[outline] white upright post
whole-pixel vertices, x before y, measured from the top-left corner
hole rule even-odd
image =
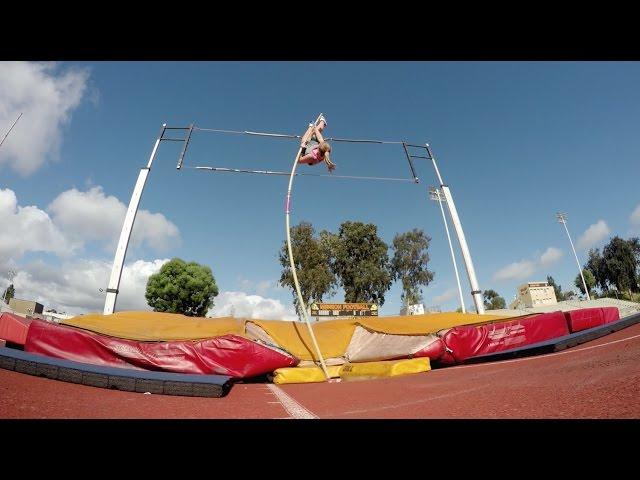
[[[570,242],[571,247],[578,267],[579,273],[581,277],[584,289],[588,300],[591,300],[589,292],[587,288],[586,284],[580,264],[573,244],[566,224],[566,215],[562,213],[557,213],[558,222],[563,224]]]
[[[451,239],[445,214],[442,204],[444,200],[442,198],[442,194],[437,188],[436,190],[437,198],[441,211],[448,241],[450,249],[453,264],[456,278],[460,302],[462,313],[466,313],[459,275],[456,261]]]
[[[139,204],[145,185],[148,176],[160,142],[166,128],[166,124],[162,124],[161,132],[154,145],[150,158],[146,167],[142,167],[137,180],[124,221],[115,256],[111,274],[107,290],[103,314],[108,315],[113,313],[115,308],[123,267],[132,230]]]
[[[437,166],[435,158],[430,147],[427,143],[426,147],[433,164],[437,176],[440,183],[440,188],[445,197],[448,208],[461,250],[471,288],[471,292],[476,308],[478,314],[484,314],[485,312],[480,289],[477,280],[473,264],[461,223],[459,219],[455,205],[449,189],[444,183]]]

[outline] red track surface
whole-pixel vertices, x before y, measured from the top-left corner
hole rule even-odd
[[[640,323],[631,327],[578,347],[553,354],[506,361],[439,369],[427,373],[386,379],[334,383],[286,385],[273,389],[278,393],[285,392],[294,402],[289,402],[265,384],[236,384],[225,398],[197,398],[130,393],[72,384],[0,369],[0,418],[184,418],[291,418],[302,413],[324,418],[640,418]]]

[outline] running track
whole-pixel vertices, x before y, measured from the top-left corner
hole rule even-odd
[[[61,418],[70,419],[103,418],[169,419],[238,418],[245,419],[334,418],[640,418],[640,323],[631,327],[591,342],[558,353],[512,360],[439,369],[423,374],[376,380],[278,386],[258,383],[236,384],[225,398],[199,398],[142,394],[95,388],[36,377],[0,369],[0,418]]]

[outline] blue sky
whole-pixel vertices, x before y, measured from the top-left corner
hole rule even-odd
[[[14,282],[19,297],[38,298],[47,305],[75,313],[101,309],[117,238],[139,169],[146,163],[162,123],[179,127],[193,122],[200,127],[300,134],[321,111],[328,117],[327,136],[395,140],[431,144],[445,182],[451,188],[471,251],[481,289],[496,289],[509,303],[519,284],[552,275],[564,288],[571,287],[578,271],[562,226],[554,221],[557,210],[568,213],[569,227],[582,264],[589,247],[601,247],[613,235],[640,235],[640,198],[637,187],[640,159],[640,90],[640,62],[232,62],[142,62],[0,63],[0,128],[3,136],[21,111],[25,113],[0,149],[0,217],[6,229],[0,236],[0,283],[5,287],[9,268],[19,271]],[[118,308],[144,308],[144,282],[166,259],[176,256],[210,265],[221,292],[214,312],[274,318],[292,318],[291,293],[276,286],[281,269],[276,256],[284,240],[284,200],[288,181],[286,177],[175,170],[180,145],[162,143],[140,204],[141,213],[131,242]],[[435,281],[423,290],[425,304],[451,310],[457,307],[456,284],[438,204],[428,200],[427,187],[437,183],[430,163],[415,161],[420,184],[300,177],[294,182],[292,224],[309,220],[316,229],[337,231],[343,220],[373,222],[388,245],[395,234],[419,227],[432,237],[430,268],[436,272]],[[184,164],[289,171],[297,150],[295,141],[195,132]],[[338,166],[336,174],[405,177],[411,175],[400,145],[333,144],[333,159]],[[394,284],[380,313],[396,315],[400,308],[400,289]],[[458,256],[466,303],[472,305],[466,273]],[[324,166],[300,166],[300,171],[326,173]]]

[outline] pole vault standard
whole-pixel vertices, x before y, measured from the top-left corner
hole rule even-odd
[[[103,314],[108,315],[114,313],[123,268],[130,238],[137,212],[140,200],[149,174],[159,146],[162,141],[170,141],[183,142],[183,148],[180,155],[179,163],[183,161],[186,151],[193,129],[193,124],[188,127],[169,127],[165,124],[163,124],[159,135],[155,143],[147,165],[141,168],[130,202],[123,225],[115,256],[111,274],[107,290]],[[166,130],[176,130],[187,131],[187,136],[182,139],[169,138],[164,137]]]
[[[443,194],[441,193],[439,189],[430,186],[429,191],[430,198],[433,200],[436,200],[439,204],[442,215],[446,233],[449,245],[456,278],[461,308],[461,313],[466,313],[459,275],[457,265],[446,218],[444,210],[442,203],[446,201]]]
[[[300,139],[302,136],[273,133],[199,128],[192,124],[188,127],[168,127],[163,123],[160,134],[154,146],[147,166],[142,168],[135,186],[122,229],[115,257],[106,297],[104,311],[105,315],[113,313],[118,293],[121,276],[130,237],[143,190],[160,142],[165,141],[172,141],[183,142],[183,148],[176,168],[181,169],[184,161],[184,157],[191,137],[194,130],[270,137],[275,138]],[[326,141],[357,143],[390,144],[402,144],[413,175],[413,179],[327,175],[333,178],[342,178],[384,180],[395,180],[419,182],[411,158],[417,158],[428,159],[432,161],[435,170],[452,219],[461,249],[468,275],[476,308],[479,314],[485,313],[471,257],[453,199],[448,187],[444,183],[437,167],[436,162],[429,145],[417,145],[409,144],[403,141],[387,141],[363,139],[348,139],[327,137]],[[283,175],[283,172],[232,169],[212,167],[194,167],[214,171],[219,171]],[[163,137],[167,130],[178,130],[187,131],[186,137],[181,139]],[[407,147],[425,149],[429,155],[411,155]],[[290,190],[293,177],[299,175],[326,176],[300,173],[295,174],[295,164],[290,175]]]
[[[436,163],[436,161],[429,144],[425,144],[429,157],[432,161],[440,186],[440,190],[444,195],[449,212],[455,229],[467,272],[471,288],[471,292],[476,308],[478,314],[484,314],[485,312],[480,289],[477,280],[471,256],[457,212],[455,205],[448,186],[444,184]]]

